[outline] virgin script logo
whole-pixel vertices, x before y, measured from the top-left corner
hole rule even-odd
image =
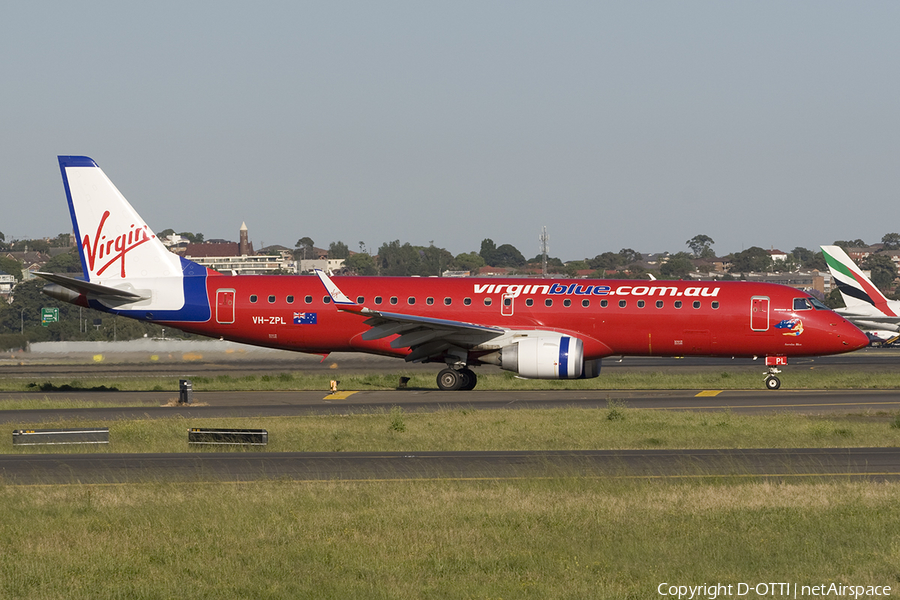
[[[148,234],[146,225],[136,229],[133,223],[128,233],[123,233],[109,240],[103,231],[105,223],[110,214],[108,210],[102,215],[92,245],[90,235],[86,234],[83,239],[82,248],[86,254],[90,273],[100,276],[109,267],[117,261],[120,261],[120,277],[126,278],[126,269],[125,256],[128,252],[156,237]],[[94,271],[96,264],[98,269]],[[97,263],[98,259],[101,264]]]

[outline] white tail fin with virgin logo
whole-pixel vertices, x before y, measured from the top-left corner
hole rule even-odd
[[[121,310],[164,311],[177,311],[186,304],[183,281],[185,261],[165,248],[152,231],[96,163],[91,158],[80,156],[60,156],[59,161],[85,278],[90,285],[88,289],[115,289],[111,294],[91,294],[106,305]]]

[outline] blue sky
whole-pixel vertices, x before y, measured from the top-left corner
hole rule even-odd
[[[17,3],[5,8],[0,41],[3,120],[0,169],[1,230],[8,238],[44,237],[71,230],[55,155],[84,154],[95,159],[155,231],[171,228],[236,240],[241,222],[247,222],[253,243],[292,245],[305,235],[323,247],[339,239],[355,250],[361,240],[372,249],[390,240],[442,246],[454,253],[479,250],[482,238],[515,245],[528,257],[538,254],[540,227],[547,225],[552,255],[569,261],[627,247],[643,252],[680,251],[696,233],[711,236],[720,255],[754,245],[788,250],[857,238],[876,243],[887,232],[900,231],[900,17],[900,4],[889,2],[455,2],[131,3]]]

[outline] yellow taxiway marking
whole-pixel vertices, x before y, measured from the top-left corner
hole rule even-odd
[[[696,394],[695,397],[714,397],[719,395],[723,390],[705,390]]]
[[[323,398],[325,400],[343,400],[356,393],[356,391],[344,391],[340,392],[336,392],[328,395]]]

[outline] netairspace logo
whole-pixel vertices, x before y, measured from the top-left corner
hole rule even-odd
[[[658,595],[685,600],[702,599],[715,600],[720,597],[779,598],[795,598],[845,597],[854,599],[891,596],[891,586],[875,586],[849,585],[841,583],[826,583],[815,585],[806,585],[787,582],[717,584],[706,584],[694,586],[676,585],[665,582],[656,587]]]

